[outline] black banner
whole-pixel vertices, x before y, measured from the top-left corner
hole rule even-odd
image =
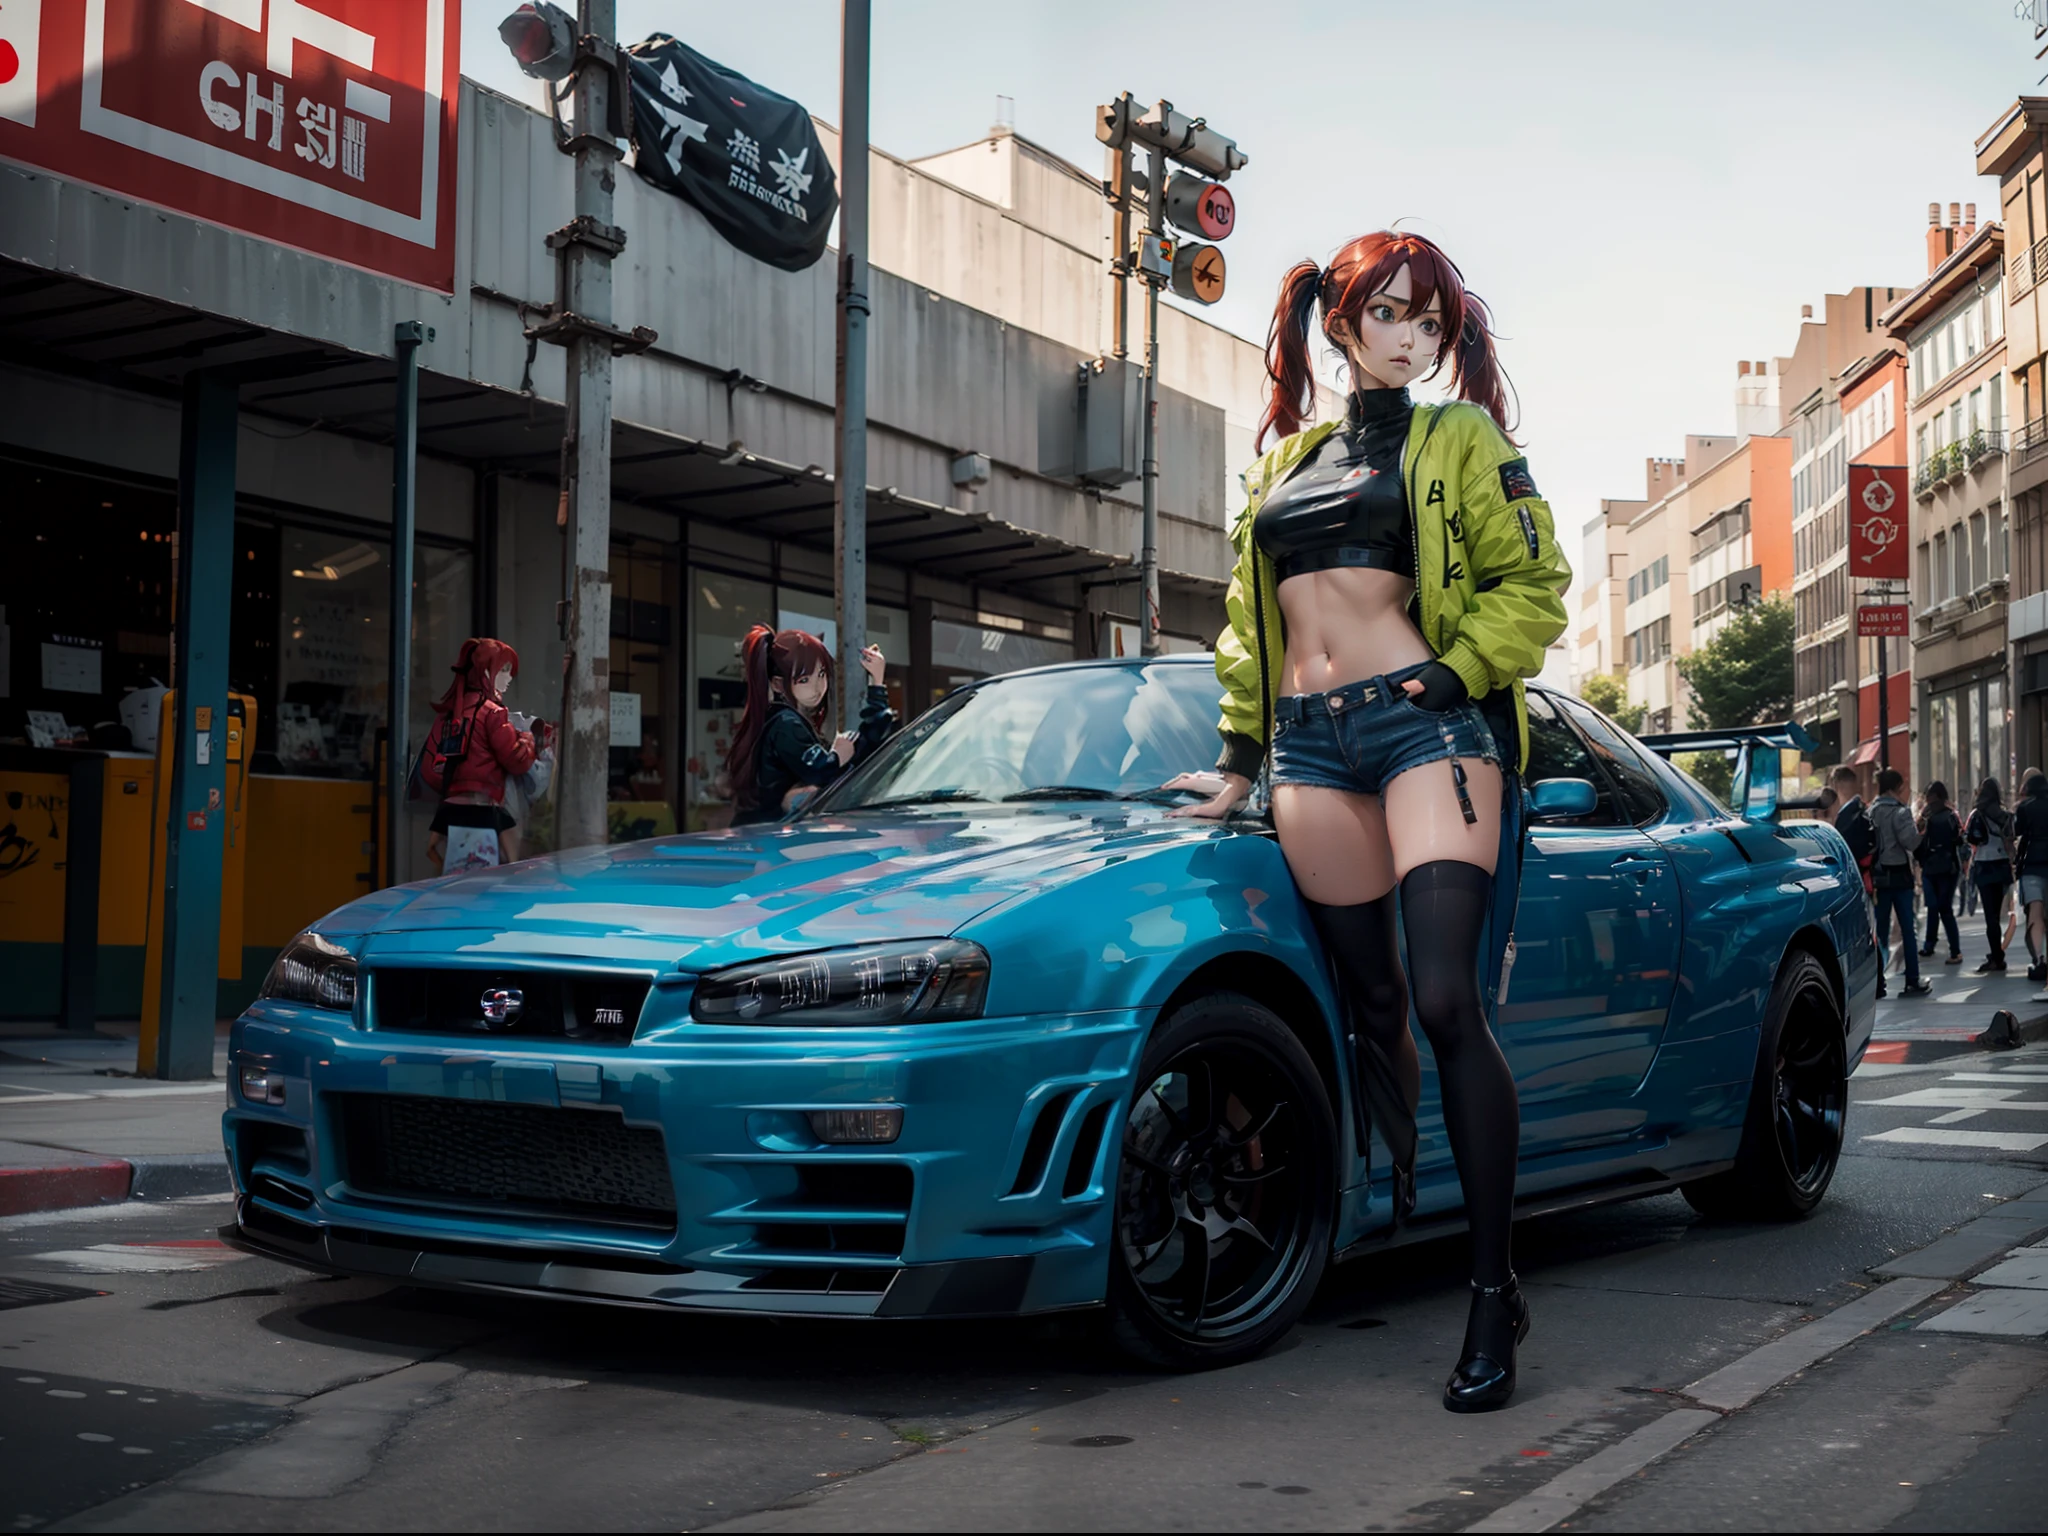
[[[837,205],[836,178],[805,107],[726,69],[663,33],[626,48],[631,73],[636,170],[648,182],[683,198],[699,210],[728,242],[763,262],[794,272],[811,266],[822,254]]]

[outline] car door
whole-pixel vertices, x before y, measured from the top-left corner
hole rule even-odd
[[[1595,785],[1594,813],[1574,821],[1534,821],[1526,837],[1512,961],[1497,1018],[1498,1035],[1517,1084],[1522,1107],[1525,1159],[1626,1137],[1642,1120],[1625,1102],[1646,1074],[1663,1033],[1679,963],[1680,909],[1676,877],[1665,852],[1642,830],[1665,813],[1664,795],[1650,776],[1596,715],[1532,690],[1529,695],[1531,746],[1526,785],[1550,778],[1582,778]]]

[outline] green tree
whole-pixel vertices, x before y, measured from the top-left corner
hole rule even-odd
[[[1611,674],[1601,673],[1588,678],[1580,688],[1580,697],[1631,733],[1642,730],[1648,706],[1629,703],[1622,681]]]
[[[1794,699],[1794,622],[1790,603],[1776,599],[1737,609],[1728,623],[1709,643],[1677,661],[1678,670],[1692,691],[1688,722],[1693,729],[1727,729],[1788,718]]]

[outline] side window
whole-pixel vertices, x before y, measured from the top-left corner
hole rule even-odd
[[[1544,696],[1532,691],[1527,696],[1530,739],[1529,759],[1523,783],[1531,787],[1548,778],[1577,778],[1587,780],[1595,787],[1598,797],[1594,812],[1570,824],[1582,826],[1609,826],[1625,824],[1628,819],[1618,812],[1610,777],[1602,773],[1578,735],[1560,718]]]
[[[1595,711],[1575,700],[1564,700],[1563,705],[1570,717],[1585,733],[1595,754],[1620,786],[1629,822],[1640,825],[1662,815],[1669,803],[1651,771],[1642,761],[1636,748],[1626,740],[1613,725]]]

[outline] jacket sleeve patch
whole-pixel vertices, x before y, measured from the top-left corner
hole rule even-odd
[[[1509,502],[1538,497],[1539,493],[1525,457],[1511,460],[1498,467],[1504,499]]]
[[[1537,559],[1540,555],[1540,547],[1538,531],[1528,507],[1524,506],[1516,509],[1517,515],[1527,547],[1530,559]]]

